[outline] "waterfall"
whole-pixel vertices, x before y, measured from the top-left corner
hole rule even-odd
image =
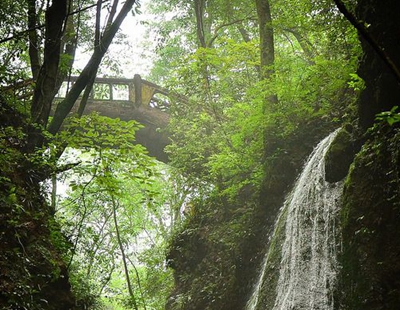
[[[325,164],[324,157],[330,145],[338,131],[335,131],[319,143],[310,156],[300,176],[296,182],[293,190],[287,198],[281,212],[286,212],[285,222],[284,239],[281,249],[281,259],[279,269],[279,276],[276,288],[276,297],[273,310],[333,310],[333,301],[332,292],[336,283],[337,263],[337,242],[336,221],[339,201],[342,189],[342,183],[331,184],[325,181]],[[267,253],[263,263],[259,278],[252,295],[245,310],[264,310],[266,306],[260,305],[259,299],[263,289],[263,284],[270,253]],[[277,222],[281,219],[280,215]]]

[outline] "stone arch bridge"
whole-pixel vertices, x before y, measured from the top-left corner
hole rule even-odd
[[[169,137],[165,129],[169,122],[169,102],[172,100],[184,103],[188,101],[186,97],[172,93],[168,90],[155,84],[141,78],[137,73],[133,79],[117,78],[96,78],[91,95],[87,103],[84,114],[88,114],[95,111],[104,116],[114,118],[118,118],[124,121],[134,120],[145,126],[136,133],[136,142],[146,147],[150,155],[163,162],[167,162],[168,158],[164,150],[165,146],[169,144]],[[56,101],[62,99],[67,91],[77,78],[73,76],[63,83],[57,96]]]

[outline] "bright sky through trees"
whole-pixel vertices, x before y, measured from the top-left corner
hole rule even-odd
[[[129,14],[125,19],[117,35],[122,36],[123,40],[116,40],[110,47],[106,57],[106,62],[118,65],[116,70],[107,65],[102,65],[98,76],[108,76],[129,78],[133,78],[134,74],[139,74],[143,76],[148,75],[151,69],[154,56],[154,47],[155,43],[152,38],[148,38],[147,30],[148,26],[147,21],[154,18],[149,12],[148,7],[150,0],[141,0],[140,14]],[[77,54],[74,67],[78,70],[82,70],[86,64],[90,56],[90,52],[84,52],[81,47]]]

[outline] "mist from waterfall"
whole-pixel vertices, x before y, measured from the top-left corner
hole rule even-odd
[[[281,259],[279,269],[279,277],[276,289],[276,298],[272,310],[333,310],[333,300],[332,293],[336,284],[337,264],[338,234],[336,227],[337,214],[339,207],[339,202],[343,186],[342,182],[332,184],[325,181],[325,162],[324,158],[331,143],[337,134],[337,130],[320,142],[310,156],[300,176],[296,182],[293,190],[287,198],[281,212],[286,214],[285,221],[284,240],[281,250]],[[260,296],[265,288],[264,279],[270,253],[267,253],[256,286],[245,310],[266,310],[265,306],[260,303]],[[277,222],[281,218],[279,214]]]

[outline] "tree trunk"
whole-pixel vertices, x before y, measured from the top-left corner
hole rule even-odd
[[[261,59],[261,79],[270,79],[274,71],[273,67],[275,59],[274,42],[274,34],[272,25],[272,21],[270,5],[268,0],[256,0],[256,5],[258,17],[259,25],[260,43]]]
[[[52,102],[57,91],[56,88],[56,84],[59,66],[61,45],[61,41],[64,30],[64,25],[67,15],[67,0],[61,0],[53,2],[46,13],[46,32],[43,64],[38,75],[31,106],[31,114],[33,122],[46,127],[50,111]]]
[[[199,46],[205,48],[207,47],[207,44],[205,36],[204,25],[204,20],[203,18],[205,6],[205,0],[194,0],[194,7],[196,19],[196,29],[197,37],[199,42]]]
[[[8,103],[0,97],[0,145],[1,149],[0,166],[0,303],[0,309],[38,309],[61,310],[80,309],[71,290],[66,264],[62,257],[62,252],[68,245],[54,219],[52,209],[45,199],[42,187],[39,182],[54,174],[54,163],[36,151],[45,144],[43,129],[47,127],[53,100],[60,85],[60,61],[62,52],[73,55],[75,44],[75,36],[69,37],[65,34],[67,28],[69,33],[73,26],[72,16],[68,14],[70,0],[50,1],[45,16],[45,39],[43,61],[40,67],[40,56],[37,44],[39,40],[34,30],[29,31],[31,66],[32,75],[36,81],[30,110],[31,118],[28,122],[27,117],[17,111],[16,107]],[[126,0],[116,19],[106,31],[92,58],[74,87],[66,102],[60,106],[50,126],[53,134],[57,133],[61,126],[90,77],[94,75],[104,55],[123,20],[135,4],[136,0]],[[29,27],[38,27],[37,22],[36,1],[26,0]]]
[[[270,4],[269,0],[255,0],[258,18],[259,25],[260,43],[260,62],[261,66],[260,71],[260,80],[268,80],[272,79],[274,72],[275,53],[274,46],[274,33],[272,24],[272,20]],[[276,94],[270,94],[266,101],[275,104],[278,100]]]
[[[38,25],[37,19],[36,4],[36,0],[28,0],[28,29],[32,29],[29,33],[29,54],[31,66],[32,78],[36,81],[38,77],[41,64],[40,63],[39,43],[38,36],[36,28]]]
[[[78,113],[77,111],[78,117],[81,117],[83,114],[87,104],[87,102],[92,91],[95,80],[97,73],[97,68],[96,70],[90,78],[87,84],[81,100],[79,104]],[[101,33],[100,35],[101,13],[101,9],[102,1],[98,0],[97,3],[96,17],[95,24],[95,33],[94,48],[96,48],[100,43],[100,39]],[[115,13],[115,5],[113,5],[113,14],[110,14],[108,23],[108,27],[111,22],[111,20]],[[115,0],[114,4],[118,2],[116,1]]]

